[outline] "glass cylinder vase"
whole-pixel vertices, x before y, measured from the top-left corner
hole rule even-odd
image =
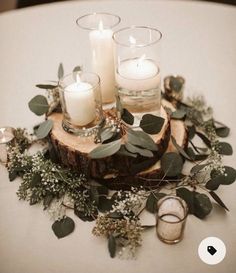
[[[89,49],[86,55],[87,59],[84,61],[83,66],[88,69],[99,75],[101,82],[101,86],[102,100],[104,104],[113,103],[115,100],[115,84],[114,61],[114,51],[112,38],[113,32],[113,28],[120,23],[120,18],[119,16],[107,13],[92,13],[79,17],[76,22],[80,29],[86,30],[90,33],[83,38],[89,41],[87,48]]]
[[[89,136],[96,133],[99,127],[103,125],[104,119],[102,107],[102,102],[100,88],[100,80],[97,74],[91,73],[79,72],[75,72],[68,75],[61,79],[59,83],[60,96],[61,106],[62,104],[63,117],[62,126],[65,131],[81,136]]]
[[[121,102],[124,108],[127,108],[136,118],[141,118],[143,114],[150,113],[150,114],[159,115],[161,104],[161,88],[160,65],[160,43],[162,36],[161,32],[158,30],[150,27],[140,26],[132,26],[119,30],[113,34],[113,38],[115,45],[115,65],[116,85]]]
[[[7,149],[8,145],[12,144],[14,142],[15,136],[15,129],[11,127],[3,127],[1,128],[0,129],[0,162],[4,164],[8,163],[7,162]]]
[[[188,213],[188,208],[186,202],[182,199],[178,197],[174,196],[167,196],[161,199],[160,199],[157,205],[158,209],[156,216],[157,220],[157,229],[156,227],[157,235],[160,240],[164,242],[169,244],[173,244],[177,243],[182,240],[186,221]]]

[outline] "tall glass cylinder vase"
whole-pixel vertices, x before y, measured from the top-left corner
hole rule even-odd
[[[113,38],[115,45],[115,63],[116,85],[121,102],[124,108],[127,108],[138,120],[143,116],[141,115],[148,113],[156,115],[160,114],[161,87],[160,66],[160,43],[162,36],[161,32],[158,30],[150,27],[138,26],[131,26],[133,27],[124,28],[114,33]]]
[[[85,32],[87,37],[84,37],[84,39],[88,40],[88,48],[89,50],[86,55],[87,58],[82,65],[85,66],[85,70],[90,70],[99,75],[101,80],[101,84],[102,102],[106,104],[111,103],[115,101],[115,84],[114,61],[114,54],[112,37],[113,33],[113,28],[120,23],[120,17],[112,14],[106,13],[92,13],[94,14],[89,14],[79,17],[76,22],[80,29],[86,30],[90,33]]]

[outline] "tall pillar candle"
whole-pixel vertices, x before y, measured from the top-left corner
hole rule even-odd
[[[93,71],[100,76],[101,82],[101,87],[102,99],[103,103],[112,103],[115,99],[115,80],[114,65],[113,46],[112,37],[113,33],[111,29],[104,29],[101,21],[97,30],[92,30],[89,34],[90,41],[91,45],[92,55],[92,67]]]

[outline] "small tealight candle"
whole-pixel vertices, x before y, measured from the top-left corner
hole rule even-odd
[[[86,125],[90,123],[95,119],[96,115],[95,101],[93,88],[91,84],[87,82],[82,82],[80,79],[78,73],[76,76],[76,82],[72,83],[65,88],[65,92],[64,93],[67,113],[68,113],[72,122],[76,125],[81,127]]]
[[[116,78],[117,85],[121,88],[126,89],[132,91],[142,91],[154,89],[160,87],[160,76],[159,69],[155,62],[150,59],[146,59],[145,55],[143,55],[139,58],[125,60],[120,63],[117,69]]]
[[[0,160],[2,163],[6,163],[7,161],[7,145],[10,144],[13,140],[15,136],[14,135],[14,130],[16,129],[9,127],[4,127],[0,128]]]
[[[159,200],[158,204],[157,221],[157,235],[162,241],[166,243],[173,244],[178,242],[183,238],[183,234],[186,220],[188,211],[187,206],[187,205],[184,200],[178,197],[174,196],[168,196]]]

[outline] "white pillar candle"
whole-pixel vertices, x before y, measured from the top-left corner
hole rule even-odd
[[[96,113],[95,104],[94,93],[92,85],[86,82],[81,82],[77,77],[77,82],[71,84],[66,87],[64,93],[67,113],[68,113],[72,122],[76,125],[80,126],[84,126],[90,123],[95,119]]]
[[[98,30],[94,30],[89,33],[90,40],[92,52],[92,60],[93,72],[99,75],[101,82],[101,87],[102,99],[103,103],[109,103],[115,101],[115,80],[114,65],[113,46],[112,37],[113,33],[111,29],[104,29],[101,21]]]
[[[145,54],[140,58],[130,59],[122,61],[118,67],[116,75],[116,82],[119,88],[127,89],[131,91],[140,91],[154,89],[160,87],[160,76],[159,69],[153,61],[149,59],[145,59]]]

